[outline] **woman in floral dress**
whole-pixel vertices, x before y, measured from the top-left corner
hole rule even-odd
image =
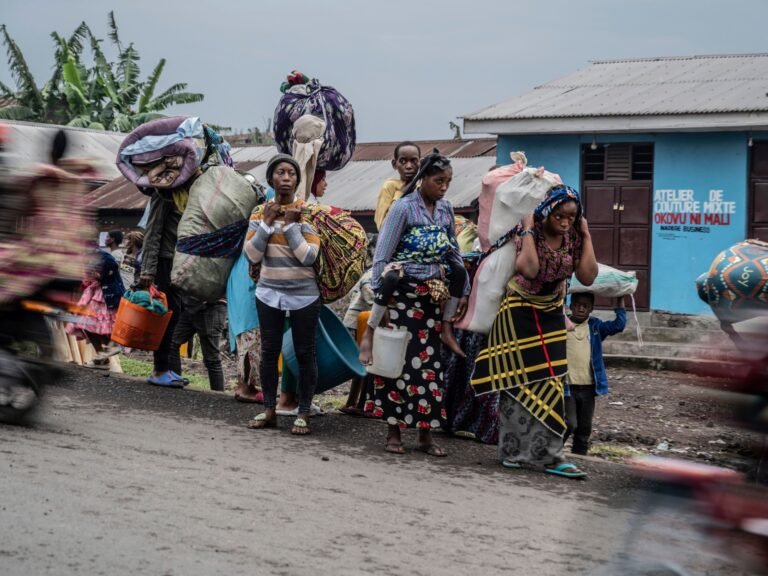
[[[393,205],[382,226],[374,256],[372,289],[377,292],[381,287],[384,273],[392,268],[400,271],[400,279],[393,297],[389,302],[379,302],[375,310],[384,310],[381,305],[388,305],[390,328],[407,330],[410,334],[403,371],[398,378],[374,377],[374,415],[386,420],[389,429],[384,450],[398,454],[405,453],[401,437],[401,429],[414,428],[418,430],[418,449],[431,456],[442,457],[447,453],[433,441],[431,430],[442,426],[445,418],[443,403],[443,366],[440,352],[442,323],[441,303],[449,297],[445,279],[446,268],[456,269],[456,262],[462,264],[455,237],[453,208],[443,198],[453,177],[449,160],[436,151],[422,159],[419,171],[398,202]],[[459,316],[466,307],[466,295],[469,290],[469,280],[465,277],[464,297],[459,306]],[[368,320],[378,326],[380,318]]]

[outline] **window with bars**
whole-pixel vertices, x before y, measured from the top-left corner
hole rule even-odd
[[[654,155],[653,144],[611,144],[599,145],[594,149],[588,144],[582,146],[583,171],[584,181],[647,181],[653,179],[653,169]]]

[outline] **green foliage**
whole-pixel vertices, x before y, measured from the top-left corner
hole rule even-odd
[[[24,120],[80,127],[126,132],[149,120],[162,117],[165,110],[170,106],[200,102],[204,98],[203,94],[187,92],[187,83],[177,83],[155,96],[166,62],[164,58],[159,61],[146,81],[140,81],[140,54],[132,42],[124,47],[120,39],[114,12],[108,14],[108,37],[117,53],[116,61],[110,61],[102,48],[103,40],[96,37],[86,23],[82,22],[67,39],[54,32],[50,34],[55,44],[53,73],[49,81],[40,88],[28,67],[21,50],[7,31],[5,25],[0,26],[0,38],[6,49],[9,69],[15,85],[15,90],[0,82],[0,95],[12,101],[0,110],[0,119]],[[88,67],[83,60],[83,53],[88,46],[92,60]]]

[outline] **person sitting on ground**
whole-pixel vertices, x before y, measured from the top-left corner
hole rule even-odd
[[[184,343],[190,342],[196,333],[199,337],[204,364],[207,370],[210,388],[215,391],[223,391],[225,382],[221,359],[221,347],[225,336],[226,316],[226,302],[222,300],[211,303],[203,302],[187,297],[182,297],[183,308],[175,328],[171,343],[169,358],[170,369],[180,376],[182,375],[180,348]],[[183,387],[185,381],[181,379],[175,381],[174,387]]]
[[[602,341],[607,337],[623,332],[626,325],[626,312],[623,302],[623,297],[617,299],[614,320],[606,321],[591,316],[594,306],[594,294],[584,292],[572,294],[570,307],[571,313],[570,318],[575,327],[567,334],[567,353],[568,369],[565,405],[567,429],[563,442],[573,435],[572,453],[585,456],[589,450],[596,396],[608,394],[608,381],[602,351]]]
[[[419,170],[401,199],[394,204],[386,218],[377,242],[372,273],[372,286],[377,296],[366,330],[366,336],[383,321],[385,312],[389,314],[389,324],[395,329],[407,330],[411,334],[401,375],[396,378],[374,377],[375,415],[385,420],[389,426],[384,450],[397,454],[405,454],[401,438],[401,428],[418,428],[418,449],[431,456],[441,457],[447,453],[433,441],[431,430],[440,427],[446,416],[443,406],[443,374],[440,351],[441,317],[446,318],[446,305],[441,316],[441,304],[449,295],[444,279],[446,262],[462,274],[461,299],[450,314],[460,317],[466,308],[469,281],[455,239],[454,213],[450,203],[443,199],[449,187],[453,174],[449,159],[435,151],[421,161]],[[383,296],[386,274],[387,268],[396,270],[394,290]],[[361,344],[361,358],[366,353]],[[454,281],[451,292],[459,283]],[[371,350],[369,337],[367,353]]]
[[[403,188],[411,183],[418,170],[421,154],[419,146],[409,141],[403,141],[395,147],[392,163],[393,168],[398,172],[400,178],[391,178],[386,180],[378,192],[377,203],[374,218],[377,230],[381,230],[385,218],[393,202],[402,197]]]
[[[298,435],[310,434],[309,421],[312,400],[318,377],[315,337],[322,305],[314,265],[319,254],[320,240],[314,228],[304,220],[301,211],[302,203],[295,198],[300,179],[300,166],[290,155],[278,154],[269,161],[266,172],[267,180],[276,193],[275,200],[256,207],[252,214],[243,251],[250,263],[260,267],[256,291],[256,300],[262,340],[262,352],[260,362],[260,374],[265,410],[251,421],[247,427],[254,429],[277,427],[277,412],[278,358],[281,353],[285,320],[289,314],[295,351],[299,366],[299,399],[298,416],[294,421],[291,433]]]

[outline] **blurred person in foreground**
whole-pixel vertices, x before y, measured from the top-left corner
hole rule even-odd
[[[67,135],[62,129],[54,135],[49,154],[50,164],[39,164],[7,173],[0,201],[0,306],[36,293],[57,280],[79,281],[83,278],[92,255],[87,245],[96,235],[92,214],[85,208],[84,199],[87,189],[86,180],[98,175],[88,161],[65,158],[67,147]],[[0,137],[8,132],[0,127]]]

